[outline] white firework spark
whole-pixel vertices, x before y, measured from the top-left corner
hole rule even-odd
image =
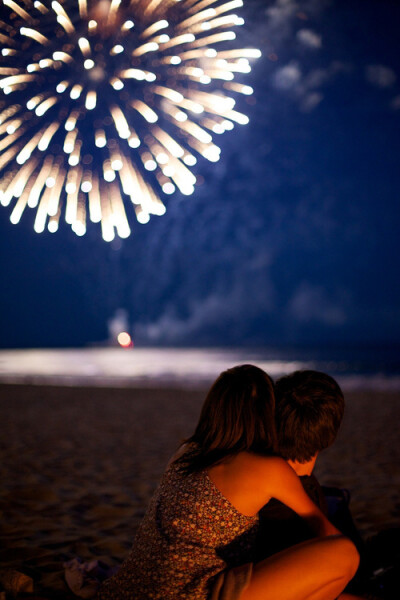
[[[234,127],[235,123],[246,124],[249,118],[235,109],[235,94],[252,94],[252,88],[233,79],[251,71],[250,60],[261,55],[253,48],[235,49],[235,34],[231,29],[244,23],[233,11],[242,5],[242,0],[60,0],[0,0],[0,202],[4,207],[12,204],[11,223],[18,223],[26,207],[35,210],[34,231],[57,231],[62,213],[77,235],[85,234],[87,219],[100,223],[104,240],[111,241],[117,235],[124,238],[130,235],[129,212],[134,209],[138,222],[145,223],[152,214],[161,215],[166,211],[160,195],[171,194],[177,189],[186,196],[193,193],[196,179],[191,169],[200,155],[211,161],[219,160],[220,150],[214,142],[214,136]]]

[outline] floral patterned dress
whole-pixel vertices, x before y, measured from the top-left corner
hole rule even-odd
[[[232,579],[231,575],[240,570],[233,568],[252,562],[252,552],[258,528],[258,516],[249,517],[242,514],[226,499],[213,483],[205,471],[188,475],[183,473],[179,463],[172,463],[167,469],[150,503],[146,514],[138,530],[131,552],[117,574],[102,584],[97,596],[98,600],[203,600],[222,596],[224,584],[220,578]]]

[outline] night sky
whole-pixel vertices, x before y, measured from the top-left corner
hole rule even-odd
[[[98,225],[90,225],[86,236],[79,238],[64,224],[56,234],[33,232],[34,215],[27,213],[16,227],[9,222],[10,208],[0,207],[0,344],[2,348],[83,346],[107,339],[107,321],[119,307],[128,311],[135,344],[200,346],[293,344],[394,343],[400,340],[400,56],[399,47],[400,3],[396,0],[247,0],[240,14],[247,20],[238,37],[243,44],[260,48],[263,54],[246,80],[256,92],[240,105],[250,118],[250,125],[238,127],[215,140],[222,149],[221,160],[215,164],[200,159],[195,169],[202,182],[191,197],[176,194],[165,199],[167,213],[142,226],[132,218],[132,236],[124,241],[103,242]]]

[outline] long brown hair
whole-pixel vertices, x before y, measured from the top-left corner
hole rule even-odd
[[[187,473],[199,471],[210,467],[233,455],[243,451],[249,451],[264,455],[274,454],[277,449],[277,439],[274,416],[275,406],[274,386],[270,377],[261,368],[246,364],[231,368],[221,373],[209,391],[202,408],[198,424],[193,435],[185,441],[191,449],[178,458]]]

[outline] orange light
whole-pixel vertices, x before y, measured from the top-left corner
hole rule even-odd
[[[126,332],[122,332],[118,334],[117,339],[117,340],[120,345],[121,346],[125,348],[133,347],[133,343],[130,335]]]

